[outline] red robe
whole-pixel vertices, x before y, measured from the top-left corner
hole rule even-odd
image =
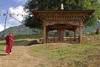
[[[7,36],[6,39],[6,53],[10,53],[12,49],[14,37],[13,35],[11,36]],[[13,39],[13,40],[12,41],[12,39]]]

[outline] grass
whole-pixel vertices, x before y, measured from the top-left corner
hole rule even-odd
[[[16,35],[15,38],[15,40],[27,39],[29,39],[30,35]]]
[[[29,54],[30,55],[34,57],[40,57],[43,59],[40,62],[42,63],[36,66],[39,67],[47,67],[45,66],[52,67],[99,67],[100,65],[100,43],[99,45],[100,41],[100,37],[99,37],[100,35],[86,35],[84,36],[83,37],[83,44],[77,44],[61,43],[52,43],[42,44],[38,45],[30,46],[29,50],[27,50]],[[21,42],[27,40],[31,39],[30,38],[30,35],[17,35],[16,37],[15,35],[14,45],[16,45]],[[5,40],[1,40],[0,43],[0,53],[2,53],[5,46]],[[27,47],[26,45],[25,47]]]
[[[50,66],[53,67],[98,67],[100,64],[100,55],[99,57],[100,53],[100,47],[99,47],[95,45],[86,45],[74,44],[58,43],[47,43],[49,44],[37,45],[30,47],[30,48],[28,53],[32,56],[41,57],[45,60],[40,61],[43,62],[47,63],[43,65],[45,66],[44,67],[48,65],[48,67]]]
[[[13,37],[15,38],[14,41],[14,45],[16,45],[21,42],[27,40],[31,40],[30,35],[17,35]],[[6,41],[5,40],[1,40],[0,43],[0,45],[5,46],[6,45]]]
[[[1,54],[4,50],[4,47],[0,45],[0,52]]]

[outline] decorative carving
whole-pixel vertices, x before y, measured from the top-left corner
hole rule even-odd
[[[61,24],[68,25],[69,24],[79,26],[79,22],[48,22],[47,21],[46,26],[51,25]]]
[[[70,36],[69,42],[77,43],[75,42],[82,44],[82,31],[83,21],[84,23],[95,10],[83,10],[69,11],[47,11],[43,10],[45,11],[33,10],[32,11],[34,15],[38,21],[39,23],[43,24],[44,28],[44,36],[43,34],[44,39],[44,43],[49,42],[47,38],[46,40],[46,36],[47,34],[46,33],[51,30],[55,30],[59,29],[59,31],[62,31],[66,29],[70,31],[71,31],[75,32],[74,36],[75,35],[76,37],[76,33],[78,27],[81,27],[79,28],[80,32],[79,30],[80,36],[80,42],[79,40],[79,39],[78,39],[74,41],[73,40],[73,39],[72,40]],[[60,27],[60,25],[64,26],[60,28],[63,28],[63,30],[58,28],[59,25]],[[54,37],[53,41],[50,42],[56,42],[56,40]],[[61,43],[62,41],[67,42],[69,41],[64,41],[64,39],[61,39]],[[75,37],[74,37],[75,40],[77,38]],[[82,23],[79,23],[80,22]]]
[[[59,14],[48,14],[50,13],[42,14],[40,13],[35,15],[37,15],[37,18],[40,18],[37,20],[41,19],[42,22],[82,22],[87,18],[84,18],[88,16],[85,14],[72,14],[74,15],[68,14],[63,15]]]
[[[81,28],[83,25],[83,23],[80,23]]]

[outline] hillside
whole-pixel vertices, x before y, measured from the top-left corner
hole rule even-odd
[[[5,32],[6,36],[9,32],[13,32],[14,35],[19,35],[32,34],[39,34],[40,32],[43,33],[43,29],[36,29],[38,28],[31,29],[27,27],[23,26],[25,25],[19,25],[21,26],[17,26],[11,27],[5,30]],[[100,27],[100,23],[97,23],[95,27],[94,26],[92,27],[87,27],[89,28],[83,27],[83,31],[82,29],[83,33],[88,32],[94,31],[98,28]],[[0,35],[1,37],[4,32],[3,30],[1,33],[0,31]],[[77,30],[77,34],[78,32],[80,30]]]
[[[5,32],[6,36],[9,32],[13,32],[14,35],[23,35],[32,34],[36,34],[40,32],[40,30],[35,28],[31,29],[27,27],[23,26],[25,25],[19,25],[21,26],[17,26],[11,27],[6,29]],[[1,37],[2,35],[4,32],[5,31],[1,31],[0,34]]]

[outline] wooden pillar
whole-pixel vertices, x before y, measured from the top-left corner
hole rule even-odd
[[[48,36],[48,27],[46,27],[46,36]]]
[[[44,39],[43,43],[46,43],[46,27],[44,22],[43,27],[44,25],[43,30],[43,39]]]
[[[61,38],[62,34],[61,31],[63,30],[59,29],[58,30],[58,37],[59,35],[58,39],[60,40],[62,37]]]
[[[76,31],[74,31],[74,40],[76,40]]]
[[[83,23],[80,23],[79,32],[79,43],[82,44],[82,29]]]
[[[76,40],[76,34],[78,26],[77,26],[74,31],[74,40]]]
[[[64,31],[63,36],[65,37],[63,37],[65,41],[66,39],[66,32],[64,28],[63,33]]]

